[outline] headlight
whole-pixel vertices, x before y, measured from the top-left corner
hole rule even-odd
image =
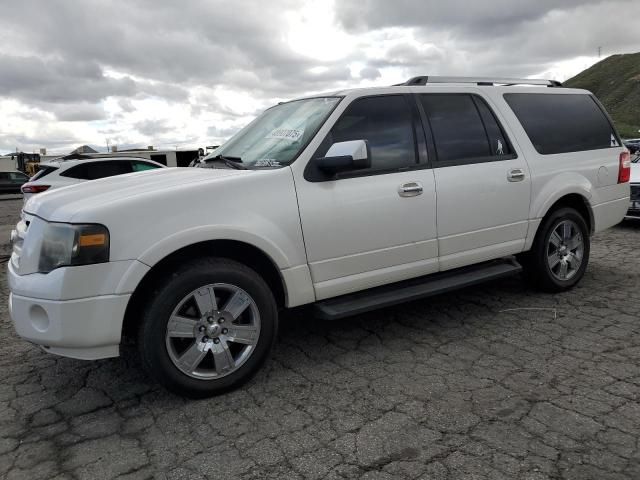
[[[59,267],[77,265],[82,265],[109,262],[109,233],[106,227],[92,224],[82,225],[76,225],[60,223],[48,223],[44,230],[38,265],[38,272],[47,273]]]

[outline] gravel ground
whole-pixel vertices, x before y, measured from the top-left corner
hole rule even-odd
[[[314,322],[302,311],[287,314],[273,357],[253,381],[236,392],[208,400],[188,401],[163,391],[144,377],[134,356],[88,363],[49,355],[15,337],[8,315],[4,267],[0,271],[0,477],[38,479],[176,478],[245,479],[440,479],[479,478],[514,479],[640,479],[640,327],[637,320],[640,303],[640,222],[626,223],[594,237],[591,264],[579,288],[561,295],[540,294],[526,289],[518,279],[502,281],[333,323]],[[20,202],[0,201],[1,222],[14,222]]]

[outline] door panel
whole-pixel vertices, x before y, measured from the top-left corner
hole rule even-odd
[[[438,193],[438,207],[437,211],[439,247],[441,258],[441,270],[461,266],[456,257],[464,257],[469,263],[473,263],[520,252],[524,246],[528,225],[528,215],[530,199],[530,181],[526,164],[521,158],[504,161],[483,163],[440,168],[434,169]],[[525,179],[518,182],[509,182],[507,178],[508,172],[515,168],[522,168],[526,173]]]
[[[352,172],[322,181],[301,175],[296,179],[299,207],[308,260],[317,298],[322,299],[437,271],[436,203],[435,180],[433,171],[420,164],[421,155],[418,150],[415,136],[418,120],[416,104],[411,104],[403,94],[357,98],[348,107],[332,128],[314,158],[323,157],[332,143],[353,140],[367,140],[371,155],[371,168]],[[313,168],[313,158],[306,167]]]
[[[466,94],[421,94],[419,98],[436,156],[434,172],[438,197],[437,214],[440,269],[444,270],[520,252],[523,248],[528,228],[531,183],[528,166],[523,156],[517,154],[507,135],[485,100],[478,95]]]
[[[298,188],[299,205],[308,259],[314,285],[337,279],[343,280],[315,287],[318,299],[370,287],[405,278],[437,271],[437,248],[435,206],[435,183],[432,169],[409,171],[317,183],[307,182]],[[399,186],[417,181],[422,185],[423,194],[411,197],[402,197],[398,191]],[[395,266],[406,266],[406,275],[383,270]],[[361,278],[355,277],[359,274],[374,271],[378,273]],[[336,284],[343,285],[338,290],[330,286]],[[419,266],[410,264],[429,260]],[[323,287],[331,289],[322,293]]]

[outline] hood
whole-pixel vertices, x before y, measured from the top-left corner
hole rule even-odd
[[[32,196],[25,205],[24,211],[50,221],[70,222],[78,212],[99,208],[121,205],[130,205],[140,198],[173,192],[177,194],[188,194],[190,190],[198,189],[203,185],[216,183],[230,177],[253,174],[254,170],[175,168],[163,168],[89,181],[45,192]]]
[[[640,184],[640,163],[635,162],[637,163],[631,163],[631,172],[630,183],[639,184]]]

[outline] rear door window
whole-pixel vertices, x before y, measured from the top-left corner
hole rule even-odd
[[[437,162],[442,165],[454,165],[503,160],[513,158],[511,147],[504,133],[494,115],[483,99],[477,96],[468,94],[421,94],[419,98],[429,122],[437,155]]]
[[[124,161],[113,161],[89,162],[76,165],[70,168],[59,175],[77,179],[88,180],[93,180],[132,172],[132,168],[130,162],[122,160]]]
[[[80,164],[69,168],[66,170],[60,173],[60,176],[65,177],[77,179],[88,180],[88,173],[87,164]]]
[[[505,93],[504,98],[516,115],[536,150],[541,154],[554,154],[601,149],[620,146],[617,135],[604,112],[591,95],[583,94]]]
[[[88,179],[91,180],[124,174],[133,172],[130,162],[126,161],[108,161],[106,162],[96,162],[87,165]]]

